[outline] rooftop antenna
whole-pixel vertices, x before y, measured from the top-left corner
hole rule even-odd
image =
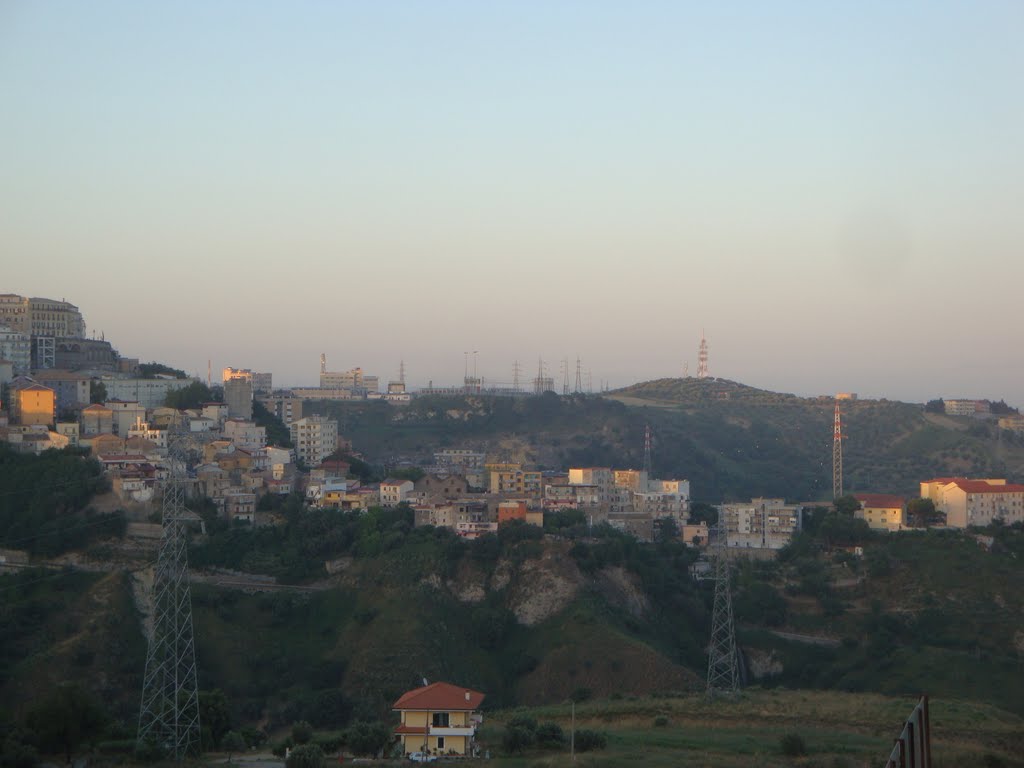
[[[843,496],[842,441],[845,436],[842,432],[842,428],[840,408],[840,403],[838,398],[835,403],[834,418],[833,441],[833,498],[836,499]]]
[[[702,335],[699,347],[698,362],[698,378],[703,379],[708,377],[708,345],[704,334],[704,330],[702,328]]]
[[[321,353],[320,358],[320,373],[323,374],[327,373],[326,353]]]
[[[710,699],[720,696],[735,696],[739,690],[739,674],[729,578],[729,563],[725,552],[727,531],[724,509],[720,507],[717,533],[712,550],[714,593],[706,695]]]

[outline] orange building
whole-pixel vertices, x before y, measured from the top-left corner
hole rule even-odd
[[[513,520],[518,520],[527,521],[527,504],[525,500],[512,500],[499,502],[497,509],[499,526]]]
[[[10,390],[10,397],[11,419],[14,424],[22,426],[29,426],[38,425],[47,426],[55,424],[56,418],[56,394],[53,389],[40,385],[29,379],[22,378],[15,381]]]

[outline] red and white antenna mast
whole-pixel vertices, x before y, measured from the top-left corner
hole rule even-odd
[[[702,336],[699,348],[698,361],[698,379],[705,379],[708,375],[708,347],[704,332],[702,328]]]

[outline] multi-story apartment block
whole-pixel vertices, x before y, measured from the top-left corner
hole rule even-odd
[[[320,388],[327,390],[346,390],[358,395],[364,395],[368,393],[376,393],[380,390],[378,377],[365,374],[361,368],[358,367],[344,372],[335,372],[321,371],[320,378]]]
[[[434,453],[434,465],[439,468],[450,468],[454,470],[469,471],[481,469],[484,465],[486,457],[484,453],[467,449],[445,449]]]
[[[865,520],[871,529],[893,532],[902,530],[905,526],[905,510],[906,500],[902,497],[897,495],[864,493],[866,494],[854,494],[854,498],[861,504],[861,508],[854,513],[856,518]]]
[[[31,369],[31,346],[29,334],[14,329],[8,324],[4,324],[0,318],[0,358],[9,361],[12,365],[14,375],[27,375]]]
[[[980,413],[986,413],[990,412],[990,405],[988,401],[982,400],[956,399],[948,399],[943,401],[946,415],[963,416],[973,416]]]
[[[337,422],[318,415],[314,415],[294,421],[290,426],[291,440],[295,448],[297,458],[308,466],[316,466],[338,449],[338,431]]]
[[[56,423],[56,393],[51,388],[40,385],[32,379],[27,377],[17,377],[9,386],[9,408],[11,423],[20,426],[49,426]]]
[[[76,410],[89,404],[90,400],[90,378],[74,372],[56,369],[39,371],[34,377],[37,382],[54,390],[56,394],[58,413]]]
[[[229,418],[252,419],[253,383],[245,378],[237,378],[224,381],[224,401],[228,407]]]
[[[1005,479],[973,479],[945,477],[921,482],[920,497],[932,499],[937,511],[945,514],[947,526],[958,528],[989,525],[997,518],[1008,524],[1024,521],[1024,485],[1008,484]]]
[[[381,482],[380,487],[380,504],[384,507],[391,507],[396,506],[402,502],[407,501],[414,488],[414,483],[408,480],[389,478]]]
[[[1024,415],[1018,413],[1005,416],[998,418],[998,424],[999,428],[1013,431],[1024,432]]]
[[[647,472],[643,470],[628,469],[626,470],[613,470],[614,486],[626,488],[634,493],[646,493],[648,490],[648,476]]]
[[[190,378],[182,379],[158,376],[152,379],[142,378],[119,378],[112,376],[103,376],[100,380],[106,390],[107,398],[115,400],[135,401],[148,410],[163,406],[168,394],[190,385],[195,381]]]
[[[113,413],[110,408],[100,404],[93,404],[82,409],[80,413],[81,436],[91,436],[113,433]]]
[[[136,401],[109,399],[104,404],[112,413],[112,428],[113,434],[123,437],[127,436],[128,432],[137,422],[144,421],[146,417],[146,408]]]
[[[488,465],[489,473],[489,489],[491,493],[524,495],[539,499],[543,491],[543,472],[535,470],[525,470],[517,464]]]
[[[238,447],[251,453],[259,451],[267,445],[265,428],[247,420],[229,418],[224,422],[222,431],[225,438],[230,440]]]
[[[249,369],[237,369],[230,367],[224,367],[222,374],[223,378],[222,380],[225,384],[229,381],[242,379],[251,383],[253,392],[263,394],[269,394],[272,390],[272,373],[265,373],[255,372]]]
[[[273,415],[285,424],[285,426],[290,426],[293,421],[302,418],[303,414],[302,409],[303,401],[299,398],[288,396],[261,396],[256,399]]]
[[[787,506],[783,499],[754,498],[749,504],[731,504],[719,506],[717,510],[725,523],[728,547],[771,549],[780,549],[789,543],[794,533],[800,530],[802,525],[802,506]]]

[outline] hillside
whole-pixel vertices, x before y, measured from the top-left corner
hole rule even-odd
[[[418,398],[405,408],[381,403],[316,403],[310,409],[338,418],[342,433],[374,464],[429,463],[434,450],[446,447],[473,447],[501,460],[522,460],[550,470],[582,465],[641,467],[645,424],[653,431],[653,465],[656,476],[689,478],[694,499],[712,502],[773,495],[795,500],[831,500],[833,401],[768,392],[725,380],[690,378],[647,382],[603,395],[545,396],[515,399],[479,396]],[[922,478],[941,475],[959,475],[1024,477],[1024,441],[988,422],[925,413],[920,405],[883,400],[856,400],[843,403],[845,490],[913,494]]]

